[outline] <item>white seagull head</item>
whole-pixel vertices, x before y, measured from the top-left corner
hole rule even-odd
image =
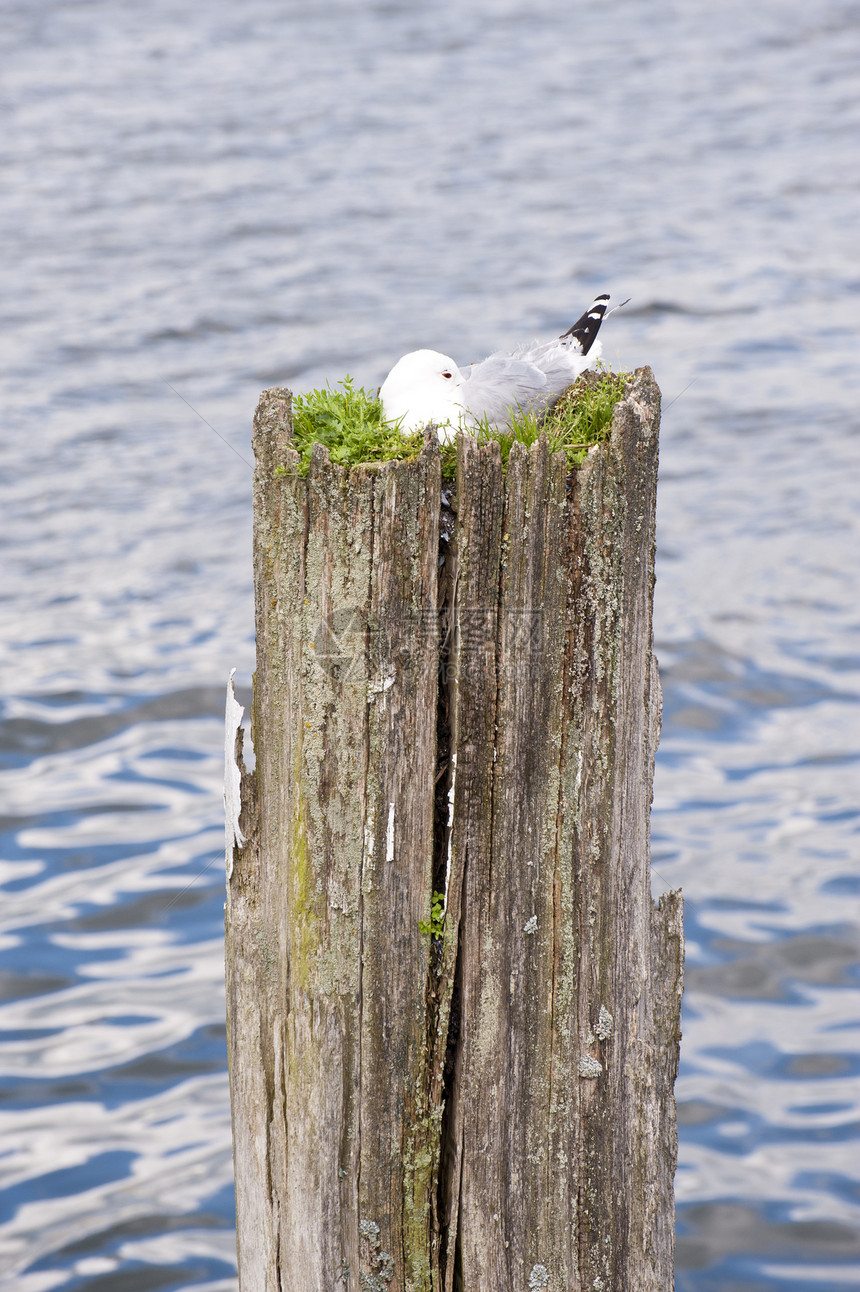
[[[422,349],[404,355],[393,367],[380,389],[379,396],[386,420],[395,421],[401,419],[400,428],[403,434],[418,430],[432,422],[439,426],[451,425],[456,431],[464,410],[460,394],[464,381],[463,375],[453,359],[437,351]]]

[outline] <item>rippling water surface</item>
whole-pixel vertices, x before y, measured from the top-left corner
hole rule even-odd
[[[858,867],[860,598],[857,260],[860,7],[849,0],[570,5],[504,0],[434,6],[161,0],[7,0],[0,10],[3,296],[2,860],[0,874],[0,1267],[9,1289],[98,1292],[236,1287],[222,976],[221,717],[224,681],[234,665],[247,691],[253,666],[248,425],[260,387],[281,382],[300,389],[347,372],[375,384],[403,350],[429,344],[466,361],[510,342],[563,330],[598,289],[633,302],[604,326],[606,358],[630,366],[650,362],[665,392],[655,621],[667,704],[654,811],[655,890],[681,884],[687,897],[688,971],[679,1095],[678,1288],[686,1292],[860,1287],[860,871]]]

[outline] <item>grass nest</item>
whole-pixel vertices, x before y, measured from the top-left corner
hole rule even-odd
[[[377,395],[357,386],[348,375],[335,389],[329,386],[293,397],[293,446],[300,456],[297,468],[278,466],[275,475],[307,474],[314,443],[321,443],[328,449],[331,461],[347,467],[394,460],[414,460],[424,446],[424,431],[402,434],[396,423],[386,421]],[[481,424],[468,431],[481,443],[498,440],[504,469],[515,440],[529,447],[545,434],[551,452],[564,451],[571,469],[582,464],[590,447],[608,439],[614,407],[623,398],[632,374],[600,367],[583,374],[542,417],[527,412],[514,417],[510,426],[500,429]],[[456,472],[456,442],[440,444],[443,478],[454,479]]]

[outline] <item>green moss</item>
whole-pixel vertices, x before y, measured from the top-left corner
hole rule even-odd
[[[338,389],[329,387],[293,397],[293,443],[300,456],[298,475],[307,475],[314,443],[326,445],[332,461],[347,466],[392,460],[413,461],[420,454],[424,441],[423,431],[402,435],[396,423],[386,421],[379,400],[347,376]],[[545,432],[551,452],[564,451],[572,468],[581,464],[590,446],[608,439],[614,406],[623,398],[631,373],[615,372],[599,366],[595,372],[585,373],[559,400],[544,418],[526,413],[514,418],[511,427],[501,430],[482,424],[470,431],[482,444],[496,439],[500,445],[503,467],[507,466],[511,445],[517,440],[529,447]],[[440,444],[443,478],[452,479],[456,476],[456,443]],[[282,465],[275,468],[275,476],[289,475],[290,469]]]
[[[293,431],[293,446],[301,456],[297,474],[307,475],[314,443],[321,443],[327,447],[332,461],[345,466],[389,460],[409,460],[417,457],[423,446],[424,438],[422,432],[403,436],[396,423],[385,421],[381,404],[375,396],[361,387],[356,388],[351,377],[347,376],[340,384],[340,389],[329,387],[294,396],[292,407]],[[289,474],[286,467],[280,466],[274,471],[277,476]]]
[[[402,1157],[403,1169],[404,1199],[403,1248],[405,1261],[404,1282],[406,1292],[430,1292],[433,1285],[430,1261],[430,1233],[432,1221],[432,1202],[438,1186],[438,1157],[442,1109],[441,1105],[427,1115],[415,1117]]]
[[[437,938],[441,938],[444,930],[444,893],[435,891],[432,893],[431,914],[430,921],[419,921],[419,930],[424,936],[428,935]]]

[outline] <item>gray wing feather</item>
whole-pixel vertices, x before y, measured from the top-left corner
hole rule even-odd
[[[547,376],[531,362],[508,355],[493,355],[463,373],[467,380],[462,390],[463,404],[477,421],[486,417],[491,425],[505,425],[511,409],[532,407],[544,394],[547,383]]]
[[[559,351],[557,343],[524,347],[513,355],[501,353],[493,355],[462,373],[467,379],[462,389],[462,400],[465,407],[477,421],[486,417],[490,425],[506,425],[511,409],[522,409],[541,414],[576,377],[564,353]]]

